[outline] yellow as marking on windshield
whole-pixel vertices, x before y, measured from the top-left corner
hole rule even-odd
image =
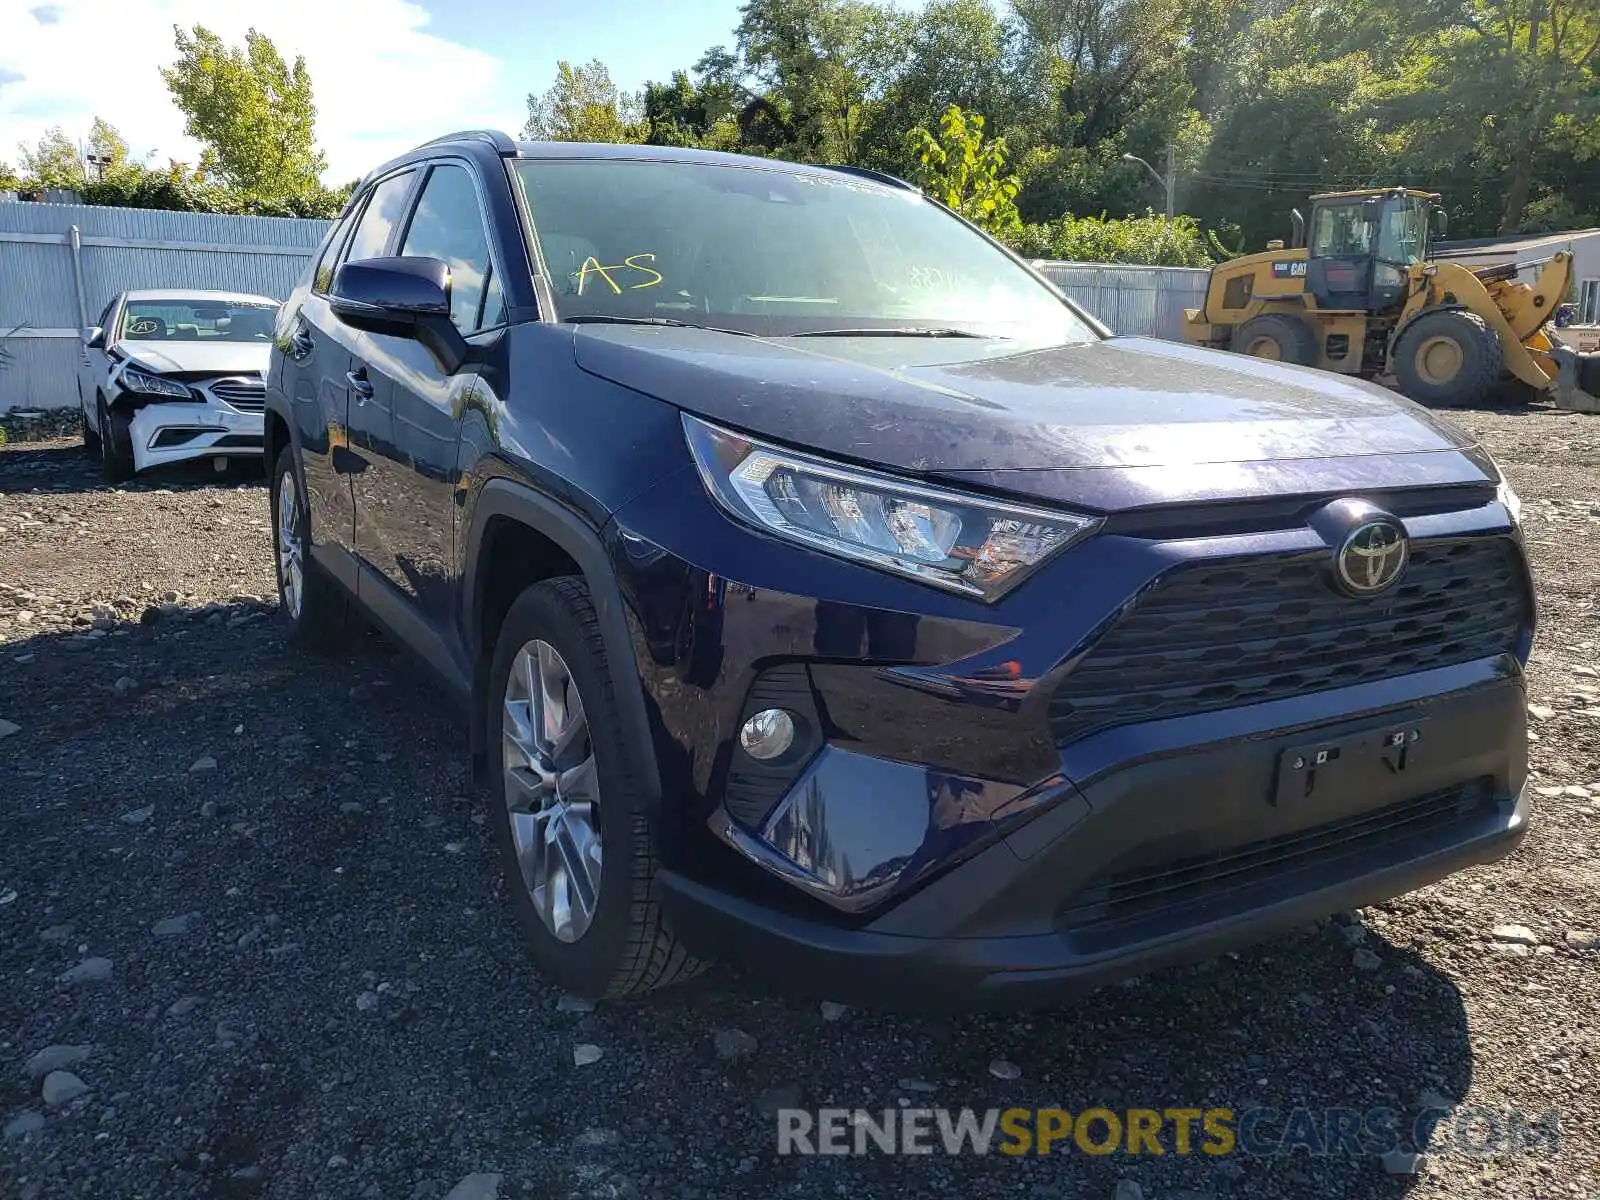
[[[583,295],[589,273],[598,274],[611,289],[614,294],[620,295],[624,289],[612,277],[611,272],[629,269],[646,273],[653,278],[640,283],[630,284],[628,290],[636,290],[655,286],[663,282],[663,274],[635,260],[655,261],[657,256],[653,253],[640,253],[629,256],[622,264],[603,265],[593,256],[586,258],[577,275],[577,295]]]

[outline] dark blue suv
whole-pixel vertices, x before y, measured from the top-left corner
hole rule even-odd
[[[510,887],[539,965],[565,988],[594,998],[647,990],[726,957],[828,997],[892,1005],[1036,1002],[1397,894],[1514,849],[1527,825],[1524,678],[1535,614],[1514,495],[1469,436],[1404,400],[1347,378],[1145,338],[1114,337],[998,244],[903,182],[865,172],[656,147],[517,143],[497,133],[462,133],[422,146],[365,178],[281,314],[269,379],[265,436],[284,621],[299,644],[338,645],[355,608],[405,645],[470,712],[472,761],[491,794]]]

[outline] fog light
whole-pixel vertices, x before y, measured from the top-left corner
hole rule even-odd
[[[790,714],[782,709],[771,708],[760,711],[746,721],[740,731],[740,743],[745,752],[755,759],[765,761],[777,758],[786,752],[793,744],[795,735],[795,723]]]

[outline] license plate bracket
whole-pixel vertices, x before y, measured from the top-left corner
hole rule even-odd
[[[1336,788],[1360,788],[1368,784],[1379,784],[1414,769],[1426,744],[1427,719],[1408,719],[1343,737],[1321,739],[1285,749],[1280,755],[1272,802],[1277,807],[1308,803]]]

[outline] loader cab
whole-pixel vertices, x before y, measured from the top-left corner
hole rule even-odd
[[[1406,297],[1409,266],[1427,260],[1438,195],[1403,189],[1314,195],[1309,229],[1306,285],[1320,308],[1350,310],[1381,314],[1397,311]]]

